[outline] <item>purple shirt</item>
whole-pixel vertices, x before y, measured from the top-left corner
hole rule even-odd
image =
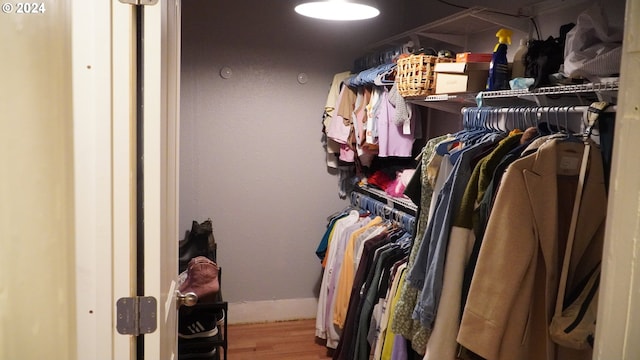
[[[415,138],[413,132],[410,134],[403,134],[403,124],[396,125],[394,121],[396,113],[396,110],[389,101],[389,91],[384,91],[381,95],[380,103],[376,117],[378,124],[379,152],[378,157],[385,157],[395,156],[402,157],[411,157],[413,144]],[[411,118],[412,130],[415,123],[416,112],[414,111]]]

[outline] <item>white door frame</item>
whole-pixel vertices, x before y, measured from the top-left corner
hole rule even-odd
[[[608,208],[603,257],[596,332],[596,341],[593,358],[601,360],[618,359],[637,359],[640,353],[640,296],[640,169],[638,165],[638,137],[640,133],[640,106],[637,95],[640,91],[640,73],[637,68],[640,58],[640,38],[637,33],[640,28],[640,0],[627,0],[626,5],[620,88],[618,92],[618,100]]]
[[[118,298],[136,296],[136,162],[135,135],[136,113],[135,80],[135,14],[132,6],[117,1],[101,2],[73,0],[71,31],[72,38],[73,72],[75,197],[77,346],[78,359],[135,359],[135,337],[117,333],[115,304]],[[145,8],[145,188],[145,296],[154,296],[158,301],[158,330],[145,336],[145,354],[147,358],[169,359],[176,356],[176,333],[175,299],[170,278],[177,279],[178,199],[178,183],[180,4],[175,0],[163,1]]]
[[[159,314],[158,319],[158,331],[145,335],[145,358],[154,359],[172,359],[177,356],[177,330],[176,285],[178,273],[178,219],[179,125],[180,32],[181,5],[179,0],[164,0],[155,5],[144,7],[144,135],[144,180],[145,284],[145,296],[152,296],[158,299]]]
[[[132,218],[129,197],[133,190],[130,165],[133,154],[130,144],[133,131],[130,124],[134,120],[131,73],[133,26],[131,9],[115,1],[101,2],[74,0],[72,4],[72,33],[74,128],[74,137],[76,237],[76,287],[78,342],[78,359],[128,359],[131,353],[131,339],[118,335],[113,324],[115,314],[113,298],[132,296],[135,283],[131,282],[134,267],[129,265],[134,257]]]

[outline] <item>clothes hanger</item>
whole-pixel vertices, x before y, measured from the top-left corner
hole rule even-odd
[[[402,220],[403,228],[408,232],[412,234],[413,234],[415,223],[415,217],[407,214],[403,214],[402,216]]]
[[[557,127],[559,128],[561,134],[565,136],[559,141],[568,142],[584,143],[586,138],[583,134],[576,134],[571,131],[569,126],[568,117],[568,107],[564,112],[565,116],[565,120],[564,129],[559,123],[559,118],[560,106],[556,112]]]
[[[341,210],[333,213],[331,215],[327,216],[327,221],[329,222],[333,220],[334,219],[346,214],[351,210],[356,209],[351,205],[349,205],[347,206]]]
[[[521,111],[522,115],[522,119],[523,127],[525,128],[532,127],[536,127],[537,125],[535,119],[533,122],[532,120],[530,112],[531,112],[529,107],[524,107]]]
[[[490,108],[472,108],[470,115],[472,118],[471,120],[472,124],[472,129],[459,135],[460,141],[465,142],[471,142],[475,140],[479,136],[484,135],[487,131],[486,125],[492,109]]]
[[[516,110],[514,126],[515,126],[523,131],[527,129],[525,124],[526,122],[524,116],[524,107],[519,106]]]
[[[523,128],[536,127],[537,123],[536,119],[531,116],[531,108],[529,107],[523,107],[522,112],[522,124]]]
[[[447,140],[441,142],[437,145],[435,150],[438,155],[443,156],[450,153],[450,149],[451,145],[459,142],[463,142],[461,138],[477,130],[476,118],[478,113],[479,113],[478,108],[470,107],[466,107],[462,109],[462,118],[463,129],[455,133],[451,134],[451,138]]]
[[[510,128],[513,130],[517,129],[517,124],[516,126],[515,122],[517,107],[511,107],[507,108],[506,113],[504,119],[504,126],[500,126],[500,124],[498,124],[499,131],[502,132],[510,132]],[[511,128],[509,125],[510,119],[513,126]]]
[[[474,129],[468,131],[458,136],[458,140],[465,145],[472,145],[482,140],[485,135],[490,134],[490,132],[487,128],[487,124],[488,118],[491,114],[492,108],[476,108],[472,112],[475,124]],[[449,153],[449,160],[451,164],[455,164],[459,157],[467,146],[463,146],[452,150]]]
[[[527,121],[525,117],[525,107],[519,107],[517,111],[516,121],[516,125],[520,130],[524,131],[529,127]]]
[[[515,120],[514,127],[524,132],[529,126],[528,124],[528,120],[525,115],[526,107],[522,106],[518,106],[516,110]]]
[[[503,132],[500,127],[500,112],[499,108],[496,108],[494,113],[494,117],[491,122],[490,129],[494,132]],[[507,114],[509,110],[507,108]]]
[[[497,134],[504,133],[500,128],[500,120],[501,116],[500,114],[501,108],[490,108],[488,111],[487,118],[484,125],[481,127],[485,130],[480,136],[473,139],[473,144],[480,143],[489,140]]]

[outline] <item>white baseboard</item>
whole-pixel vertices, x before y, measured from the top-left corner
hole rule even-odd
[[[296,299],[268,300],[266,301],[251,301],[232,303],[228,303],[228,324],[256,323],[295,320],[302,319],[312,319],[316,317],[318,298],[298,298]]]

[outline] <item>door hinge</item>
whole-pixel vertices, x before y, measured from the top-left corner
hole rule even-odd
[[[121,3],[133,5],[153,5],[157,4],[158,0],[119,0]]]
[[[152,333],[157,329],[157,300],[153,297],[147,297],[137,296],[135,297],[127,297],[118,299],[116,306],[117,312],[117,319],[116,328],[118,333],[126,335],[136,335]]]

